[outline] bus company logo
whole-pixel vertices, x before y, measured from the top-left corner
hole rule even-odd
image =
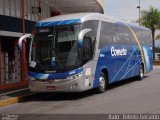
[[[49,29],[39,29],[40,34],[41,33],[44,33],[49,32]]]
[[[69,76],[70,75],[76,74],[76,71],[73,71],[69,72]]]
[[[121,49],[115,49],[112,45],[111,50],[111,56],[123,56],[127,55],[127,49],[124,48],[124,47]]]

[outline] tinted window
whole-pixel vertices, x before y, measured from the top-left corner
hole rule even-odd
[[[99,47],[101,48],[105,46],[105,45],[113,42],[113,33],[112,29],[113,25],[112,23],[102,22],[101,27],[100,36],[100,40]]]
[[[88,36],[86,37],[95,37],[96,38],[98,26],[98,21],[92,20],[91,21],[87,21],[82,24],[82,29],[88,29],[89,28],[93,30],[87,34]]]
[[[108,44],[136,44],[135,39],[134,41],[134,37],[132,33],[127,26],[126,26],[122,24],[116,24],[104,22],[102,22],[101,28],[100,41],[99,48],[101,48]]]
[[[152,43],[151,32],[148,30],[144,30],[140,29],[132,28],[133,30],[136,34],[141,45],[152,45]]]
[[[82,29],[89,29],[93,30],[85,34],[83,44],[83,62],[85,63],[90,59],[93,57],[95,46],[96,42],[96,38],[97,34],[98,24],[100,22],[94,20],[88,21],[87,21],[82,24]]]

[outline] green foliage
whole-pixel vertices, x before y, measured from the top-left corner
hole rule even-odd
[[[160,48],[155,47],[155,53],[159,53],[160,52]]]
[[[151,30],[152,34],[152,39],[153,41],[152,40],[153,44],[153,59],[155,59],[155,54],[154,54],[157,49],[155,47],[155,31],[156,29],[160,29],[160,11],[158,9],[151,7],[150,8],[148,11],[142,11],[142,18],[140,20],[141,24],[145,26],[146,27],[147,27]]]
[[[142,13],[141,24],[151,29],[151,31],[155,31],[156,29],[160,29],[160,11],[158,9],[151,7],[150,8],[148,11],[142,11]]]

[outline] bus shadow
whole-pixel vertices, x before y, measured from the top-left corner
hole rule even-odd
[[[117,87],[120,87],[124,85],[132,83],[136,81],[140,81],[138,82],[145,80],[145,78],[148,78],[150,76],[144,76],[144,79],[142,80],[138,80],[137,77],[135,77],[127,79],[120,81],[118,81],[114,83],[112,83],[108,85],[108,89],[106,90],[110,90],[113,89]]]
[[[95,89],[91,89],[93,90],[84,91],[86,92],[72,93],[38,93],[33,96],[30,98],[26,100],[26,102],[33,101],[72,101],[82,99],[93,96],[94,95],[98,94]],[[109,85],[108,84],[107,90],[111,90],[118,87],[122,87],[124,85],[132,83],[136,81],[140,81],[142,80],[137,80],[137,78],[131,78],[129,79],[128,79],[121,81],[116,82]],[[143,77],[145,78],[149,77],[147,76]]]
[[[27,102],[30,101],[72,101],[85,98],[93,95],[96,94],[95,90],[89,90],[87,91],[76,93],[71,92],[73,93],[38,93],[33,96],[35,97],[31,97],[33,98],[27,100]]]

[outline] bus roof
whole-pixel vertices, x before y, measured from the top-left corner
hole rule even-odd
[[[139,26],[131,23],[127,23],[130,27],[135,28],[141,30],[151,31],[150,30],[150,29],[143,26]]]
[[[61,15],[49,18],[45,19],[39,22],[43,22],[56,21],[64,20],[77,19],[82,19],[88,17],[92,17],[93,19],[93,16],[97,16],[94,18],[97,19],[96,17],[100,15],[99,13],[79,13],[75,14],[71,14]]]
[[[116,18],[111,17],[98,13],[75,13],[77,14],[73,14],[61,15],[49,18],[43,20],[38,22],[36,25],[37,26],[47,26],[45,27],[50,26],[63,25],[74,24],[79,23],[83,23],[84,21],[93,20],[101,20],[105,21],[107,20],[109,22],[114,22],[118,21],[117,22],[119,21],[115,19]]]
[[[45,19],[37,23],[36,26],[48,26],[63,25],[72,24],[81,23],[83,20],[84,19],[88,18],[93,19],[99,20],[97,19],[97,15],[98,16],[100,15],[97,13],[76,13],[78,14],[73,14],[61,15]]]
[[[130,23],[127,22],[123,20],[121,20],[111,16],[107,16],[103,14],[97,13],[78,13],[74,14],[68,14],[56,16],[42,20],[42,21],[37,22],[36,26],[39,27],[48,27],[52,26],[65,25],[75,24],[82,23],[89,20],[99,20],[108,22],[113,23],[124,23],[131,27],[138,29],[146,30],[150,30],[148,28],[140,26]]]

